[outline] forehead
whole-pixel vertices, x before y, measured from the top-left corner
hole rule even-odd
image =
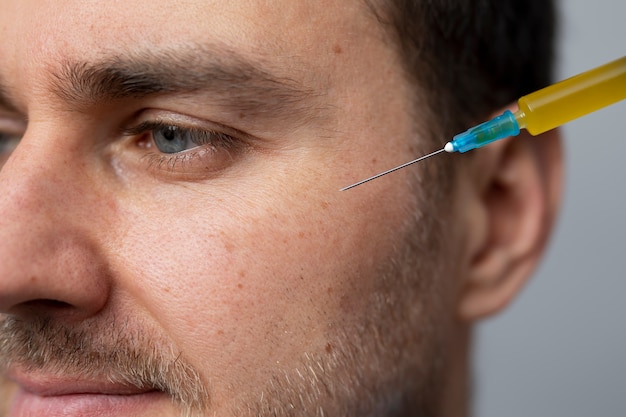
[[[177,0],[94,2],[66,0],[52,2],[39,0],[0,0],[0,38],[13,41],[0,43],[2,62],[22,67],[46,65],[65,59],[79,57],[83,60],[98,60],[109,55],[121,54],[126,51],[143,50],[156,46],[171,48],[187,43],[197,44],[203,41],[213,44],[220,43],[231,49],[255,55],[267,55],[282,66],[296,66],[299,61],[312,61],[306,57],[321,57],[320,51],[332,48],[336,42],[365,42],[375,22],[366,4],[360,0],[324,0],[315,2],[286,0],[243,0],[185,1]]]

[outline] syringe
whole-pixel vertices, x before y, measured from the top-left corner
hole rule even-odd
[[[514,112],[507,110],[501,115],[457,135],[441,149],[429,154],[341,189],[343,191],[372,180],[443,152],[464,152],[484,146],[500,139],[518,135],[521,129],[526,129],[531,135],[535,136],[562,125],[570,121],[610,105],[626,98],[626,56],[612,62],[567,79],[522,97],[518,101],[518,110]]]

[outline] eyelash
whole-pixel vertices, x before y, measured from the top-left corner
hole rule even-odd
[[[244,145],[243,141],[229,134],[209,129],[202,129],[194,127],[187,127],[172,123],[157,120],[155,121],[145,121],[134,127],[124,130],[123,135],[128,136],[138,136],[144,138],[136,140],[138,144],[146,148],[155,148],[157,150],[146,155],[150,167],[159,170],[165,169],[170,172],[182,170],[183,172],[192,170],[194,163],[201,162],[204,171],[219,171],[225,163],[233,160],[234,152],[241,150]],[[159,150],[156,143],[155,134],[158,130],[174,132],[180,135],[191,138],[197,146],[177,152],[169,153]],[[217,154],[222,151],[224,155],[218,160]],[[147,139],[144,135],[148,135]]]

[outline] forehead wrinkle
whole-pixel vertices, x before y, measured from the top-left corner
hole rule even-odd
[[[194,46],[174,49],[145,51],[113,56],[91,62],[65,59],[52,74],[51,90],[63,101],[76,106],[94,105],[103,102],[130,99],[139,99],[156,94],[180,94],[209,92],[211,101],[227,109],[257,116],[261,115],[294,114],[320,110],[320,106],[314,103],[323,93],[306,86],[290,77],[274,74],[263,68],[261,63],[228,50]]]

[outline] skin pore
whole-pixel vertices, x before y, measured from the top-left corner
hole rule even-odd
[[[476,195],[488,195],[490,180],[483,172],[499,172],[500,160],[518,161],[506,146],[464,164],[463,179],[482,186],[441,190],[432,184],[454,182],[436,160],[341,194],[338,188],[432,150],[425,119],[388,37],[368,6],[359,0],[290,1],[138,1],[95,3],[67,0],[57,2],[0,0],[0,151],[0,303],[0,365],[6,378],[0,415],[22,415],[51,406],[59,415],[234,416],[407,416],[461,415],[464,403],[466,329],[457,321],[458,301],[476,253],[489,260],[485,242],[506,241],[477,227],[488,227]],[[164,153],[166,144],[182,152]]]

